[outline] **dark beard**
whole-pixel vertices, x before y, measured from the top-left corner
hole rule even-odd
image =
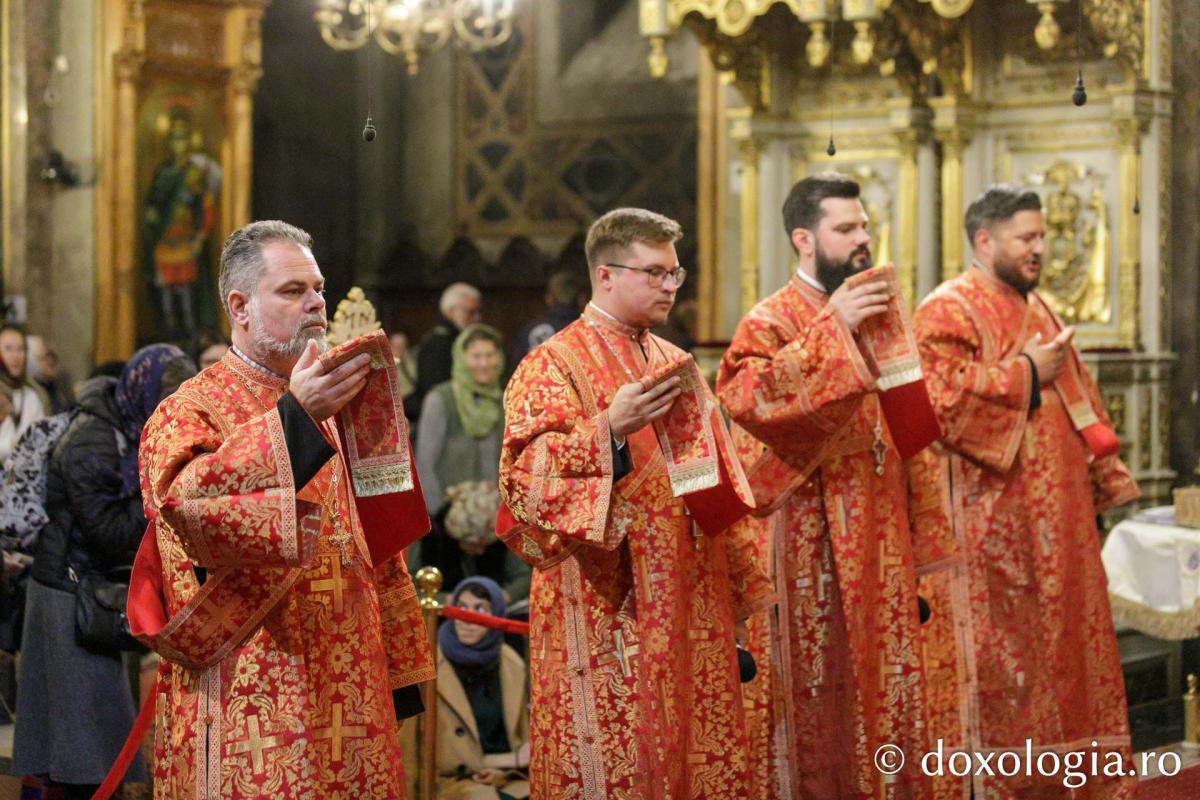
[[[1024,278],[1019,271],[1019,265],[1016,266],[997,260],[993,262],[993,271],[996,276],[1024,296],[1037,287],[1040,279],[1040,274],[1031,281]]]
[[[815,264],[818,281],[824,286],[827,293],[831,294],[839,288],[849,276],[870,269],[872,265],[869,247],[865,245],[854,250],[846,260],[839,262],[832,261],[826,257],[822,249],[818,246],[815,251]],[[866,259],[861,267],[854,267],[854,259],[865,253]]]

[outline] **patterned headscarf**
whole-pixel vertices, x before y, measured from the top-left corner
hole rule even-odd
[[[448,619],[438,630],[438,644],[446,658],[454,664],[461,666],[481,666],[493,663],[498,660],[503,642],[503,633],[499,630],[490,627],[481,640],[472,645],[465,645],[458,637],[454,621]],[[483,576],[472,576],[462,580],[455,588],[449,601],[451,605],[457,605],[461,593],[468,588],[473,595],[489,598],[492,607],[491,616],[504,617],[507,611],[501,587],[493,580]]]
[[[500,421],[502,413],[500,377],[504,367],[501,334],[494,328],[481,324],[473,324],[464,329],[453,342],[451,388],[456,408],[465,433],[473,438],[484,438],[494,433]],[[497,352],[497,368],[492,380],[485,384],[475,383],[466,364],[466,345],[473,338],[492,342]]]
[[[154,344],[140,349],[126,363],[118,379],[114,394],[122,431],[129,445],[121,465],[123,490],[127,492],[137,491],[138,486],[137,455],[142,429],[161,399],[164,375],[169,365],[181,359],[187,360],[186,354],[177,346],[166,344]]]

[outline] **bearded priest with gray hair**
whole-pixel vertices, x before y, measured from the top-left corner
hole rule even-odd
[[[139,465],[149,527],[130,582],[130,629],[165,659],[157,690],[156,798],[339,797],[406,798],[397,720],[422,710],[417,684],[435,676],[414,587],[401,554],[405,545],[428,530],[428,520],[415,479],[393,361],[382,330],[325,353],[326,315],[325,284],[307,233],[281,221],[261,221],[232,232],[221,255],[220,289],[232,330],[231,350],[162,403],[145,428]]]

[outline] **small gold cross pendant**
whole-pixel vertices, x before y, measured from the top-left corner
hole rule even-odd
[[[352,563],[347,546],[352,538],[339,521],[334,519],[335,531],[330,537],[330,541],[338,547],[341,555],[341,559],[343,566],[349,567]]]
[[[875,471],[877,475],[882,476],[884,473],[884,467],[887,450],[887,446],[883,439],[881,428],[877,427],[875,430],[875,439],[872,448],[874,455],[876,464]]]

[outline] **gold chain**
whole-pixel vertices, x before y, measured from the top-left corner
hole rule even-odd
[[[634,374],[623,362],[615,349],[601,329],[599,325],[589,319],[584,319],[587,323],[597,334],[606,348],[629,377],[632,382],[638,382],[638,378]]]

